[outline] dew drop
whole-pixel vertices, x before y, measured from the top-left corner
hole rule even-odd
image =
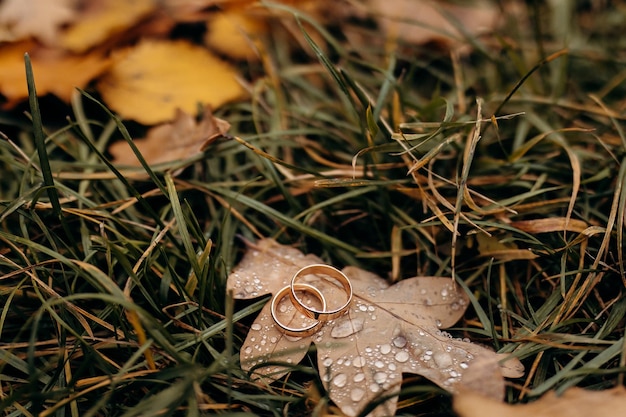
[[[345,386],[347,382],[347,378],[346,374],[342,373],[338,374],[333,378],[333,384],[338,387],[340,387],[340,388]]]
[[[261,330],[262,326],[258,323],[255,323],[251,325],[251,329],[256,331]]]
[[[378,372],[374,374],[374,381],[378,384],[382,384],[386,381],[388,377],[387,373],[383,372]]]
[[[324,367],[330,367],[333,363],[333,359],[329,357],[325,359],[324,358],[323,363]]]
[[[442,369],[450,367],[453,363],[452,357],[448,354],[444,352],[439,352],[434,355],[433,358],[436,365],[438,367]]]
[[[442,325],[442,324],[441,320],[437,319],[436,321],[436,325],[437,327],[441,327]]]
[[[249,346],[247,346],[244,351],[247,354],[251,354],[252,352],[252,348]]]
[[[278,309],[281,313],[285,313],[289,310],[288,309],[287,305],[283,304],[281,304]]]
[[[363,373],[358,373],[354,375],[353,380],[353,381],[357,383],[363,381],[365,378],[365,374]]]
[[[363,328],[364,321],[361,317],[356,319],[348,319],[342,320],[335,324],[331,331],[331,337],[336,338],[344,338],[349,336],[362,330]]]
[[[403,350],[396,353],[395,358],[396,361],[402,363],[406,362],[409,358],[409,353]]]
[[[380,387],[379,385],[375,383],[371,383],[369,387],[369,390],[374,393],[378,393],[376,392],[380,391]]]
[[[365,305],[360,305],[359,308],[359,310],[363,312],[367,311],[367,306]]]
[[[441,290],[441,296],[443,297],[447,297],[449,294],[448,290],[449,289],[445,288]]]
[[[461,367],[459,368],[466,369],[470,366],[465,362],[462,362],[458,365]]]
[[[355,357],[352,363],[353,363],[353,366],[360,368],[364,366],[366,362],[364,358],[362,356],[359,356]]]
[[[380,353],[384,354],[385,355],[391,352],[391,346],[388,344],[383,344],[385,345],[381,345],[380,349]]]
[[[385,363],[379,360],[374,363],[375,367],[381,369],[379,368],[383,368],[385,364],[383,364]]]
[[[371,312],[375,311],[375,307],[370,305],[370,307],[369,305],[367,309],[370,313]]]
[[[375,321],[377,318],[378,317],[374,314],[372,314],[370,318],[371,318],[372,321]]]
[[[395,347],[402,348],[407,344],[407,341],[405,337],[403,336],[396,336],[398,337],[394,338],[392,342]]]
[[[364,396],[365,394],[365,390],[362,389],[357,387],[357,388],[352,389],[350,395],[351,400],[357,402],[361,400]]]
[[[278,337],[273,336],[270,338],[270,342],[274,344],[276,343],[278,339],[276,338]]]
[[[394,363],[389,363],[388,368],[389,370],[394,371],[397,369],[396,364]]]

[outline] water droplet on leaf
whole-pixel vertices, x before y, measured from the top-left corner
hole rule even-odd
[[[334,338],[344,338],[349,336],[362,330],[363,329],[364,321],[362,318],[357,318],[355,319],[345,319],[338,322],[334,326],[331,331],[331,336]]]
[[[406,362],[409,358],[409,353],[403,350],[396,353],[395,358],[396,361],[402,363]]]
[[[333,384],[338,387],[343,387],[345,386],[347,381],[347,377],[346,374],[342,373],[338,374],[333,378]]]
[[[351,390],[350,396],[351,400],[357,402],[361,400],[364,396],[366,391],[360,388],[355,388]]]

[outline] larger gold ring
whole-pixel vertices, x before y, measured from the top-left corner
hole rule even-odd
[[[300,283],[293,286],[285,286],[275,294],[271,301],[271,305],[270,309],[273,320],[283,333],[291,336],[304,337],[314,334],[323,323],[317,319],[316,321],[310,325],[300,328],[293,328],[286,325],[280,321],[277,317],[276,309],[279,301],[283,299],[290,291],[303,291],[310,292],[321,302],[323,311],[326,309],[326,301],[323,295],[319,289],[309,284]]]
[[[346,275],[337,269],[331,266],[323,264],[313,264],[300,269],[293,277],[290,286],[292,299],[295,307],[308,317],[320,321],[328,321],[337,318],[344,314],[352,300],[353,294],[351,282]],[[306,305],[297,297],[296,292],[297,281],[300,276],[311,275],[319,275],[328,276],[337,280],[341,285],[346,293],[346,302],[340,307],[330,310],[323,309],[319,310]]]

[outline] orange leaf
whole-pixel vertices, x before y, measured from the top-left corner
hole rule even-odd
[[[207,50],[183,41],[144,41],[136,46],[115,54],[113,67],[99,82],[99,89],[106,103],[123,117],[147,124],[153,124],[169,120],[173,112],[178,108],[192,114],[200,103],[215,108],[242,96],[244,91],[236,79],[237,73],[233,67],[216,57]]]
[[[213,14],[207,25],[208,29],[205,39],[205,43],[213,49],[221,53],[236,59],[259,59],[255,47],[256,38],[261,34],[265,32],[267,28],[265,21],[258,16],[247,14],[244,9],[234,8]]]
[[[82,11],[80,19],[63,33],[60,43],[64,48],[76,52],[83,52],[94,46],[99,44],[116,34],[130,27],[155,8],[155,2],[151,0],[98,0],[86,2],[87,9]]]
[[[31,41],[25,41],[12,44],[4,45],[0,50],[0,92],[7,98],[8,102],[4,107],[9,107],[28,96],[24,65],[24,54],[28,52],[31,58],[38,95],[52,93],[68,103],[75,87],[83,87],[105,70],[109,64],[109,60],[95,52],[85,55],[79,55],[67,54],[62,51],[45,48],[37,45]]]
[[[170,123],[163,124],[152,128],[148,131],[146,138],[134,140],[135,144],[147,162],[152,165],[174,161],[187,159],[203,151],[207,145],[227,132],[230,127],[229,123],[213,116],[207,107],[200,124],[190,115],[181,110],[177,110],[175,119]],[[139,162],[129,146],[124,140],[113,144],[109,147],[109,151],[114,157],[114,163],[122,165],[139,166]]]

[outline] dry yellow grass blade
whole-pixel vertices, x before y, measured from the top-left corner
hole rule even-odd
[[[553,232],[558,231],[568,231],[572,232],[583,233],[589,226],[585,221],[574,219],[570,219],[562,217],[554,217],[552,218],[548,218],[531,220],[517,221],[511,223],[510,226],[532,234]]]

